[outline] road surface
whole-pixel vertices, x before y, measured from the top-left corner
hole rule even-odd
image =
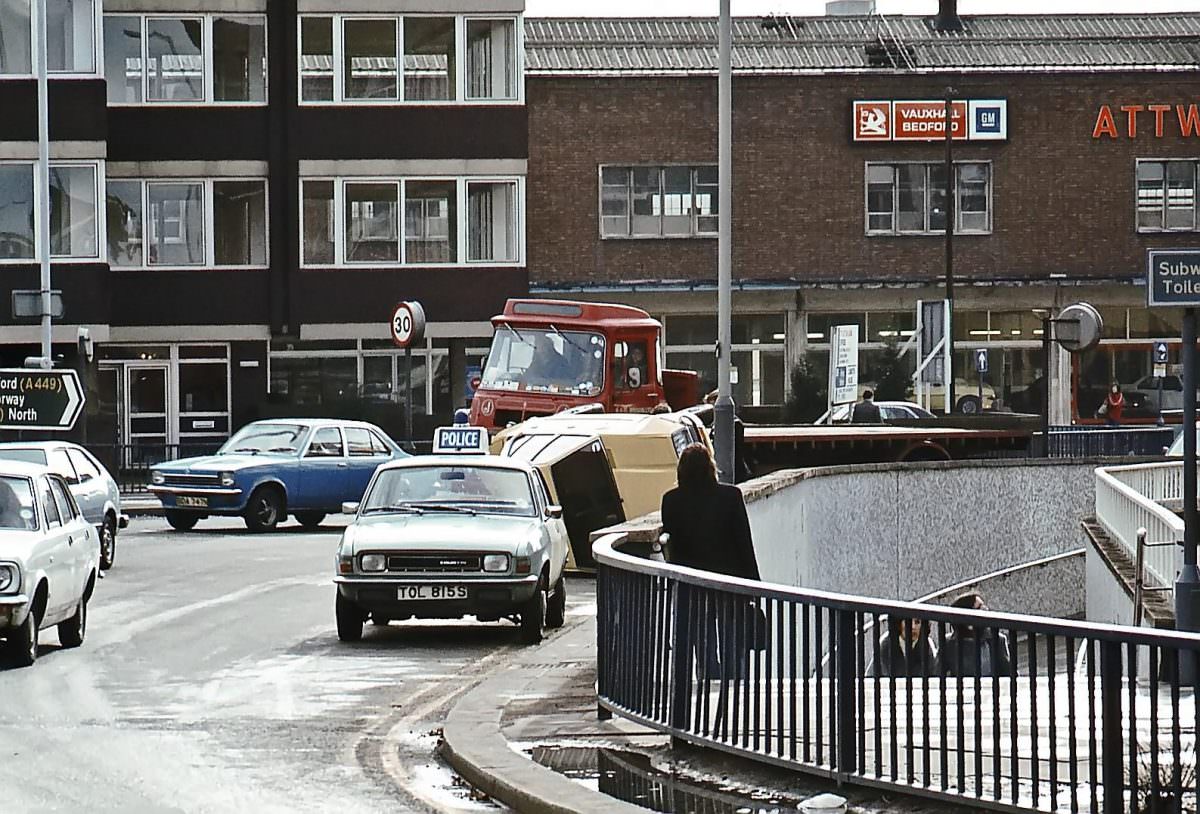
[[[0,668],[0,780],[3,810],[254,812],[496,811],[496,805],[475,799],[434,756],[439,724],[447,707],[489,670],[500,666],[518,650],[516,626],[506,623],[409,622],[368,628],[362,644],[339,644],[334,626],[332,570],[342,519],[328,520],[322,530],[308,534],[291,522],[274,534],[251,535],[239,520],[208,519],[190,533],[172,533],[160,518],[138,518],[119,537],[116,565],[98,585],[89,613],[87,639],[79,650],[59,650],[56,630],[43,631],[41,657],[31,669]],[[581,580],[572,604],[590,602],[591,585]]]

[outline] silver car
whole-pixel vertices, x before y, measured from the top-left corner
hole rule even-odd
[[[117,532],[128,525],[128,518],[121,511],[119,487],[103,465],[86,449],[76,444],[62,441],[44,441],[40,442],[12,442],[0,443],[0,460],[22,461],[43,466],[62,476],[84,517],[97,529],[101,546],[100,566],[103,571],[111,568],[114,562]]]

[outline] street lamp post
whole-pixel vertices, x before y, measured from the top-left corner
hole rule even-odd
[[[719,480],[723,483],[735,483],[734,406],[731,390],[731,264],[732,149],[731,132],[731,47],[732,33],[730,0],[720,0],[718,48],[718,94],[719,98],[718,145],[718,338],[717,343],[718,365],[718,397],[714,407],[714,448]]]
[[[946,394],[945,408],[947,412],[954,410],[955,400],[953,330],[954,271],[953,266],[953,243],[956,191],[954,181],[953,152],[953,122],[952,118],[953,98],[957,92],[955,88],[948,86],[945,93],[945,182],[946,186],[945,225],[945,295],[948,305],[947,312],[950,318],[945,330],[945,340],[947,344],[946,357],[949,361],[949,370],[944,371]]]
[[[36,190],[37,211],[34,218],[37,250],[40,261],[41,342],[41,357],[36,360],[39,367],[46,369],[52,368],[51,280],[50,271],[50,213],[49,158],[47,33],[46,0],[36,0],[32,9],[35,20],[35,51],[37,83],[38,129],[38,161],[36,175]]]

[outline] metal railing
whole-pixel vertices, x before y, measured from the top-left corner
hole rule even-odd
[[[1065,425],[1050,427],[1047,457],[1060,458],[1116,456],[1159,456],[1174,441],[1175,429],[1170,427],[1106,427]],[[1041,437],[1040,432],[1030,448],[1041,453]]]
[[[104,465],[117,482],[121,493],[133,493],[144,491],[149,482],[149,472],[154,465],[166,461],[182,458],[210,454],[220,447],[224,440],[213,440],[170,444],[156,442],[123,444],[91,444],[87,447]]]
[[[1095,469],[1095,513],[1097,520],[1112,539],[1126,549],[1131,561],[1137,557],[1137,537],[1139,529],[1145,528],[1149,544],[1176,542],[1177,546],[1154,546],[1145,552],[1145,569],[1160,586],[1171,586],[1182,563],[1183,519],[1163,503],[1182,500],[1182,460],[1100,468]]]
[[[624,536],[608,535],[593,545],[598,565],[598,695],[601,708],[694,743],[815,775],[1003,811],[1137,812],[1195,810],[1198,796],[1195,762],[1197,711],[1194,681],[1183,682],[1200,650],[1200,636],[883,600],[770,585],[653,562],[616,549]]]

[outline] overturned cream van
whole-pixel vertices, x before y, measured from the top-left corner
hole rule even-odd
[[[497,433],[492,443],[492,451],[500,455],[525,460],[537,467],[546,481],[553,501],[561,507],[570,542],[569,570],[592,570],[595,566],[589,541],[592,532],[660,509],[662,495],[676,485],[676,468],[680,452],[691,443],[710,445],[707,431],[699,420],[687,412],[657,414],[621,413],[567,413],[531,419]]]

